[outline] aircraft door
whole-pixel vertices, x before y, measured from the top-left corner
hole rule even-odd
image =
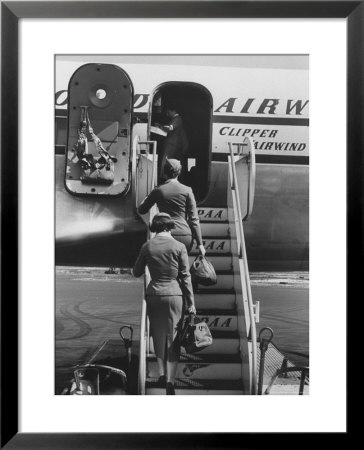
[[[212,145],[212,121],[213,103],[211,94],[205,86],[193,82],[169,81],[156,87],[151,96],[148,123],[148,135],[157,142],[159,159],[158,170],[159,183],[163,181],[163,156],[179,159],[182,165],[182,172],[178,180],[192,188],[197,202],[201,202],[206,198],[209,189]],[[167,131],[165,125],[177,127]]]
[[[127,73],[117,66],[109,64],[86,64],[78,69],[71,77],[68,88],[68,108],[69,114],[67,136],[65,185],[70,193],[81,195],[92,195],[115,196],[127,193],[131,182],[130,166],[131,156],[131,135],[133,104],[133,85]]]
[[[156,141],[141,141],[139,136],[135,136],[133,142],[133,171],[135,183],[134,189],[135,197],[135,207],[137,208],[145,198],[153,189],[157,183],[157,164],[158,160],[157,153],[157,145]],[[141,216],[143,220],[147,225],[149,222],[150,214]],[[156,213],[153,209],[152,213]]]

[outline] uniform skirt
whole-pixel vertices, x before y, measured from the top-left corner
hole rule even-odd
[[[172,237],[176,240],[180,242],[185,245],[188,254],[190,252],[192,245],[192,234],[186,235],[174,235],[172,232]]]
[[[157,357],[172,362],[178,361],[180,353],[180,347],[178,337],[178,331],[182,324],[183,304],[182,296],[163,296],[149,295],[147,298],[147,310],[150,322],[150,332],[153,339],[154,350]]]

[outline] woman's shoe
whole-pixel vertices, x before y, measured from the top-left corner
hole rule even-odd
[[[164,388],[166,385],[166,377],[165,375],[161,375],[158,380],[158,383],[162,385]]]
[[[166,385],[166,395],[175,395],[175,391],[173,383],[169,382],[167,382]]]

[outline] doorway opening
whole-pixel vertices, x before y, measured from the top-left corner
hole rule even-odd
[[[167,116],[166,111],[172,109],[182,118],[182,125],[187,141],[187,149],[183,151],[183,156],[179,158],[183,168],[179,181],[191,187],[197,201],[202,201],[206,196],[208,192],[210,174],[211,154],[212,118],[212,97],[210,93],[204,86],[189,82],[167,82],[157,87],[152,95],[150,107],[149,122],[149,134],[150,138],[157,141],[159,180],[163,178],[160,172],[163,155],[166,151],[167,137],[154,132],[156,126],[162,127],[171,123],[171,117]]]

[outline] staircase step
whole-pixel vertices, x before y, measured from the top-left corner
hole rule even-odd
[[[229,289],[216,289],[216,285],[212,286],[206,286],[198,285],[198,287],[194,290],[195,296],[199,295],[204,296],[208,296],[212,295],[221,296],[226,294],[235,295],[235,291],[233,288]]]
[[[219,337],[214,336],[214,333],[212,333],[213,337],[213,343],[209,346],[199,352],[199,353],[203,355],[214,354],[232,354],[234,355],[239,354],[240,345],[238,337],[225,338]],[[187,354],[182,347],[181,354]]]
[[[223,222],[228,220],[227,209],[228,208],[216,208],[202,207],[198,207],[198,213],[200,221],[201,222]]]
[[[203,317],[207,315],[214,315],[223,316],[221,315],[236,316],[237,312],[235,308],[231,309],[215,309],[209,308],[201,309],[197,308],[197,315],[199,318]]]
[[[229,236],[229,223],[227,222],[218,223],[214,222],[201,222],[200,227],[201,225],[201,232],[203,237],[206,238],[210,236],[230,237]]]
[[[216,270],[215,268],[215,272],[217,276],[222,275],[232,275],[230,276],[234,275],[233,269],[232,268],[228,268],[226,269]]]
[[[243,394],[242,381],[240,380],[197,380],[186,379],[182,380],[177,378],[175,382],[175,389],[176,395],[228,395]],[[161,385],[156,378],[148,378],[146,382],[147,395],[165,395],[165,388],[161,386]]]
[[[196,352],[198,353],[190,354],[182,353],[180,356],[180,362],[183,363],[199,363],[197,362],[208,364],[241,364],[241,358],[239,354],[203,354],[200,352]],[[156,361],[156,355],[151,353],[147,356],[148,361]]]
[[[240,345],[239,339],[234,332],[230,333],[226,333],[226,331],[224,335],[216,335],[217,332],[212,332],[213,339],[213,343],[209,346],[199,351],[199,355],[214,355],[218,354],[227,355],[239,355]],[[190,358],[182,346],[181,351],[181,358]],[[153,340],[151,337],[150,342],[150,353],[154,354]]]
[[[197,288],[194,287],[195,290],[199,292],[201,290],[211,291],[220,290],[228,290],[230,291],[234,289],[234,277],[233,273],[226,272],[224,273],[217,273],[217,283],[213,285],[209,286],[198,284]]]
[[[215,271],[226,270],[232,270],[232,256],[223,254],[219,255],[215,255],[211,256],[211,254],[209,254],[208,259],[212,264],[215,270]],[[189,259],[190,267],[194,261],[196,257],[197,256],[189,256]]]
[[[194,295],[196,307],[199,310],[209,309],[220,310],[233,310],[236,305],[236,298],[234,293],[226,293],[222,291],[214,294],[210,289],[206,292],[201,292],[197,291]]]
[[[210,364],[241,364],[241,358],[240,354],[214,354],[212,353],[208,354],[204,354],[199,352],[192,354],[188,354],[184,353],[180,355],[180,363],[188,362],[192,363],[192,362],[196,363],[198,362]]]
[[[202,312],[202,313],[198,311],[197,316],[202,321],[206,322],[211,332],[215,331],[237,332],[238,328],[238,325],[236,312],[233,312],[233,314],[211,314],[206,312]]]
[[[208,380],[237,380],[241,378],[241,363],[232,363],[228,364],[199,362],[180,362],[178,365],[177,373],[176,377],[182,380],[197,380],[201,379]],[[148,378],[159,378],[159,373],[158,365],[157,361],[148,361]]]
[[[230,238],[226,238],[224,239],[218,236],[214,237],[203,238],[203,244],[206,250],[207,256],[211,254],[214,255],[227,254],[231,254],[231,247]],[[199,253],[198,246],[194,240],[193,246],[190,252],[191,255],[196,255]]]
[[[175,389],[175,395],[243,395],[243,390],[228,390],[200,389],[196,389],[192,388],[190,389]],[[166,393],[165,389],[159,388],[148,388],[146,394],[149,395],[165,395]]]
[[[238,332],[228,331],[224,329],[223,330],[219,330],[211,329],[211,333],[214,340],[229,339],[237,339],[240,337],[239,336]]]

